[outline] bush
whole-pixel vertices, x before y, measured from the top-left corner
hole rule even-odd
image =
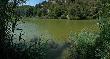
[[[92,33],[86,32],[82,32],[77,35],[76,33],[74,36],[73,32],[70,36],[71,42],[71,46],[69,50],[70,53],[69,58],[70,59],[94,59],[94,55],[95,57],[94,53],[94,49],[93,48],[95,44],[96,38],[99,36],[97,35]]]
[[[73,35],[72,33],[70,37],[71,43],[71,47],[69,49],[70,53],[69,58],[71,59],[75,58],[73,59],[109,59],[110,57],[109,58],[110,54],[110,24],[108,20],[106,19],[108,18],[100,17],[99,18],[99,23],[100,33],[99,34],[95,34],[88,32],[82,32],[77,35],[78,34]]]
[[[34,41],[29,42],[29,47],[27,48],[28,52],[27,51],[28,56],[26,57],[29,57],[31,59],[47,59],[46,56],[47,58],[48,50],[49,50],[48,46],[48,42],[41,39],[35,38]]]
[[[109,59],[110,57],[109,58],[110,54],[110,24],[108,19],[104,17],[99,17],[99,21],[100,33],[99,35],[101,36],[97,38],[96,41],[95,47],[97,52],[97,54],[96,55],[103,59]]]
[[[10,47],[15,50],[13,50],[14,55],[11,57],[15,59],[15,58],[18,59],[47,59],[49,49],[48,46],[48,41],[45,41],[39,38],[35,38],[29,42],[21,42],[17,43],[15,42],[13,46],[14,47]]]

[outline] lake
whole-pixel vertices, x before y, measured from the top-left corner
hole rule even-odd
[[[20,24],[16,27],[18,28],[22,28],[23,30],[25,40],[26,39],[30,40],[30,39],[38,37],[46,39],[52,39],[56,41],[57,42],[61,42],[68,41],[69,34],[72,32],[74,32],[78,33],[82,31],[83,30],[91,32],[97,32],[98,28],[96,20],[66,20],[58,19],[60,20],[56,19],[58,20],[54,19],[42,19],[30,18],[26,18],[22,20],[26,23],[18,23]],[[17,31],[16,31],[17,33],[19,32]]]

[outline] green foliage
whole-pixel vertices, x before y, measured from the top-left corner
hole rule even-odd
[[[33,8],[31,6],[26,12],[26,16],[29,17],[33,16]]]
[[[101,17],[99,17],[99,21],[98,24],[99,22],[100,33],[99,34],[95,34],[88,32],[82,32],[77,35],[78,34],[71,34],[70,37],[71,43],[71,47],[69,48],[70,56],[69,54],[70,59],[74,59],[72,58],[77,59],[109,59],[110,57],[109,58],[110,54],[110,24],[107,18]]]
[[[91,33],[87,32],[83,32],[82,30],[82,32],[77,35],[77,34],[70,33],[72,34],[70,34],[71,46],[69,50],[70,53],[69,58],[70,59],[95,59],[95,52],[94,48],[96,39],[98,36],[98,35]]]
[[[66,10],[63,5],[59,5],[55,4],[57,5],[52,5],[49,10],[48,16],[50,17],[48,18],[55,18],[53,19],[57,18],[55,19],[62,18],[66,18]],[[54,6],[55,6],[55,7],[54,8]]]
[[[47,59],[48,54],[49,50],[48,45],[48,41],[46,41],[43,39],[34,39],[37,41],[31,42],[31,45],[35,45],[28,48],[31,48],[29,49],[31,54],[29,54],[33,57],[29,59],[35,58],[33,59],[37,58],[38,59]]]
[[[24,1],[25,0],[18,0],[20,1],[15,0],[11,0],[9,3],[9,0],[1,0],[0,3],[0,33],[1,31],[0,36],[0,50],[1,54],[0,52],[0,58],[3,59],[12,59],[16,56],[12,56],[16,53],[15,52],[13,48],[13,41],[12,37],[13,39],[13,34],[10,34],[14,32],[14,29],[18,20],[19,20],[19,16],[17,14],[16,16],[15,9],[17,5],[18,4],[20,4],[17,2],[21,2],[20,3]]]
[[[21,43],[23,42],[18,43],[14,43],[17,45],[14,45],[15,49],[17,52],[16,51],[17,54],[15,55],[18,55],[17,58],[22,59],[47,59],[47,55],[49,50],[47,41],[41,40],[43,39],[36,38],[32,40],[31,41],[26,43],[27,42]]]
[[[42,18],[45,16],[45,17],[50,18],[55,18],[53,19],[57,18],[55,19],[62,18],[66,19],[65,18],[69,19],[65,16],[69,15],[71,16],[69,16],[71,20],[76,19],[74,20],[78,19],[82,19],[97,18],[98,16],[98,12],[100,9],[100,5],[101,7],[100,3],[101,5],[100,1],[94,0],[89,0],[91,1],[85,0],[84,1],[80,0],[76,1],[78,0],[64,0],[66,1],[61,0],[57,1],[59,0],[53,0],[51,1],[47,1],[49,2],[45,1],[41,2],[43,3],[35,4],[37,5],[33,8],[36,10],[31,10],[32,13],[33,11],[34,17],[36,15]],[[20,8],[23,9],[27,9],[25,8]],[[62,16],[63,14],[63,17]]]
[[[17,15],[19,15],[25,17],[25,16],[30,17],[35,15],[36,13],[35,7],[34,6],[24,5],[22,6],[17,6],[16,11]]]
[[[93,18],[97,18],[97,15],[99,14],[97,14],[99,10],[98,9],[98,1],[96,0],[89,0],[91,1],[85,0],[84,1],[80,0],[76,1],[78,0],[64,0],[66,1],[60,0],[62,1],[53,0],[53,3],[52,1],[48,1],[52,3],[49,3],[48,8],[49,6],[49,10],[50,10],[56,15],[56,14],[59,15],[55,17],[59,18],[57,17],[61,17],[59,14],[71,15],[70,16],[69,15],[70,19],[82,19]],[[55,8],[59,9],[56,11],[55,12],[56,9]],[[64,12],[62,12],[62,7],[63,9]],[[61,8],[58,8],[59,7]]]
[[[110,10],[110,1],[108,0],[100,0],[100,2],[98,4],[100,5],[98,6],[100,10],[99,11],[99,15],[105,17],[109,17],[110,13],[109,8]]]
[[[110,26],[109,19],[107,19],[109,11],[109,6],[110,2],[109,4],[110,1],[108,0],[100,0],[99,3],[98,9],[99,7],[100,9],[98,12],[99,16],[98,20],[98,24],[100,29],[100,32],[98,37],[94,37],[90,35],[91,36],[87,36],[90,34],[85,33],[87,34],[86,36],[84,32],[80,37],[79,35],[74,37],[75,36],[73,36],[75,40],[73,40],[71,44],[72,44],[72,47],[70,47],[70,52],[71,50],[70,57],[72,59],[72,58],[79,59],[110,59],[109,55],[110,57]],[[89,37],[89,41],[87,40]]]
[[[22,39],[22,35],[20,32],[19,38],[16,38],[20,40],[19,41],[18,43],[13,41],[15,40],[13,39],[17,40],[13,37],[15,36],[14,30],[15,32],[15,27],[17,26],[17,22],[20,20],[20,16],[22,15],[18,15],[16,12],[16,9],[17,5],[25,1],[23,0],[10,0],[12,1],[6,0],[0,0],[0,59],[46,59],[46,58],[48,51],[47,41],[42,41],[41,39],[35,38],[35,41],[31,42],[26,42],[24,41],[26,40]],[[30,13],[33,11],[30,11],[31,10],[32,10],[30,7],[29,10]]]
[[[103,58],[109,59],[110,58],[109,55],[110,51],[109,53],[110,45],[110,24],[108,20],[107,19],[107,18],[100,17],[99,19],[100,23],[99,21],[100,26],[99,24],[100,30],[101,31],[99,35],[101,36],[97,38],[96,41],[96,45],[95,45],[97,53],[97,56],[101,56],[99,57],[101,58],[105,59]]]

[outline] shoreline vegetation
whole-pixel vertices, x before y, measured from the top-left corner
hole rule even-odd
[[[86,0],[82,1],[83,0],[77,0],[79,1],[75,0],[74,1],[72,0],[59,1],[61,0],[57,1],[59,0],[47,0],[49,1],[44,1],[40,3],[35,5],[36,6],[25,5],[17,6],[17,7],[16,11],[18,15],[20,15],[24,17],[36,17],[36,16],[43,19],[64,19],[73,20],[77,20],[92,19],[97,19],[95,18],[99,17],[99,13],[98,12],[100,9],[100,1],[96,0],[92,0],[90,1]]]
[[[0,0],[0,59],[110,59],[110,24],[109,20],[110,14],[110,0],[52,0],[44,1],[34,6],[27,5],[23,5],[19,6],[19,5],[24,3],[28,0]]]

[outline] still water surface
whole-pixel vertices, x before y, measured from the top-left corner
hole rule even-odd
[[[28,40],[36,37],[42,37],[46,39],[53,39],[58,42],[63,42],[69,39],[68,38],[68,37],[71,32],[77,32],[77,33],[84,29],[86,29],[88,31],[92,32],[96,32],[98,29],[98,27],[95,20],[45,20],[41,19],[43,20],[30,19],[28,20],[26,20],[25,23],[21,23],[16,27],[18,28],[22,28],[23,30],[24,36],[23,37]],[[16,31],[17,33],[19,32],[17,31]]]

